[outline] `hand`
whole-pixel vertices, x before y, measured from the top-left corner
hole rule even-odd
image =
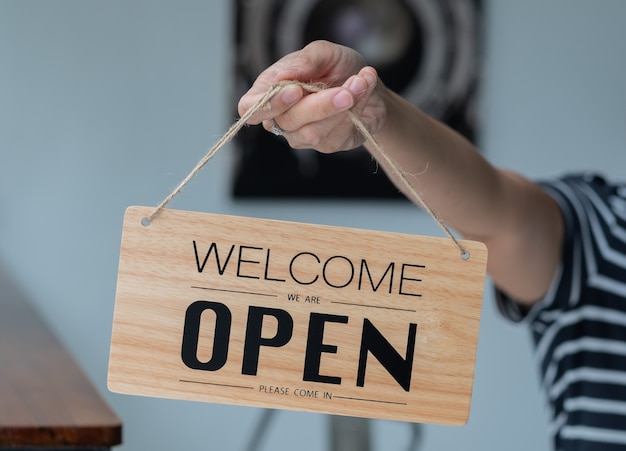
[[[385,105],[376,88],[383,89],[375,69],[366,65],[361,55],[352,49],[325,41],[315,41],[301,50],[285,56],[261,73],[248,91],[239,101],[238,109],[240,116],[257,102],[270,87],[280,81],[291,80],[305,82],[324,83],[327,88],[315,93],[307,93],[298,85],[288,85],[272,98],[269,106],[256,113],[248,123],[252,125],[262,123],[266,130],[271,131],[270,118],[280,127],[290,146],[297,149],[310,148],[326,153],[354,148],[363,143],[363,138],[345,112],[350,109],[360,117],[372,134],[377,132],[385,118]]]

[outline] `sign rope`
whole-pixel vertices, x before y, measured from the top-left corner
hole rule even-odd
[[[152,222],[171,200],[179,194],[182,190],[215,155],[222,148],[231,141],[257,111],[267,106],[272,97],[280,91],[286,85],[296,84],[309,93],[314,93],[324,89],[324,85],[319,83],[306,83],[286,80],[273,85],[269,88],[262,98],[239,118],[215,144],[211,147],[207,153],[178,185],[154,210],[146,219],[148,223]],[[356,114],[350,110],[346,113],[371,146],[377,156],[386,162],[389,167],[410,195],[433,219],[444,232],[454,243],[460,252],[461,258],[465,260],[469,259],[469,252],[465,249],[447,226],[424,200],[417,190],[412,186],[405,174],[376,140]]]

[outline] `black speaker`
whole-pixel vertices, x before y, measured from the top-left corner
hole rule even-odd
[[[481,0],[237,0],[235,34],[235,93],[237,100],[249,87],[259,73],[283,55],[299,49],[313,40],[324,39],[356,48],[376,70],[385,84],[423,110],[454,128],[469,139],[475,142],[477,130],[475,99],[478,87],[481,39]],[[311,150],[292,150],[284,139],[268,133],[260,127],[245,127],[234,140],[237,155],[233,180],[233,196],[239,198],[403,198],[365,149],[327,155]]]

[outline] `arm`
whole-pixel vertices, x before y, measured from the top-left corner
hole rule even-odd
[[[259,76],[251,89],[240,101],[241,114],[272,84],[280,80],[321,81],[330,84],[329,88],[315,94],[306,95],[298,86],[290,86],[276,96],[270,107],[259,113],[251,123],[262,123],[269,130],[268,120],[273,118],[285,132],[284,136],[293,148],[313,148],[324,153],[345,150],[361,145],[364,141],[345,113],[348,108],[358,114],[387,153],[407,176],[412,185],[440,218],[467,238],[484,242],[489,250],[488,272],[496,285],[514,299],[529,305],[546,293],[559,261],[563,229],[561,214],[555,202],[537,186],[519,175],[490,165],[468,141],[443,124],[434,120],[384,86],[373,68],[367,66],[357,53],[347,48],[324,42],[316,42],[280,60]]]

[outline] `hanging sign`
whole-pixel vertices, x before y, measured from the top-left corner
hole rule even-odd
[[[164,209],[150,224],[144,220],[154,208],[133,206],[126,211],[123,228],[108,377],[109,389],[118,393],[408,421],[444,424],[465,424],[469,414],[487,255],[484,244],[465,240],[460,241],[470,257],[463,259],[451,239]]]

